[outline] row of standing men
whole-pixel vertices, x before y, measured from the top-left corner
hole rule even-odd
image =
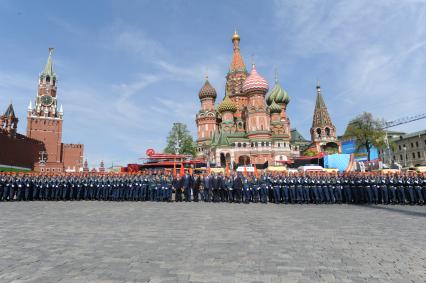
[[[312,203],[319,204],[323,203],[374,204],[416,204],[423,205],[426,198],[426,180],[425,175],[387,175],[365,174],[332,175],[323,173],[307,174],[263,174],[259,176],[238,174],[232,173],[229,177],[214,173],[194,176],[187,173],[183,176],[175,177],[158,172],[158,174],[116,175],[58,175],[52,176],[44,175],[6,174],[0,175],[0,201],[67,200],[138,201],[155,201],[172,202],[191,201],[248,203],[253,202],[270,203]]]

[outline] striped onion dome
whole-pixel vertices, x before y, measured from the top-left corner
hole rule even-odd
[[[281,113],[281,107],[273,100],[270,106],[270,111],[271,115],[273,113]]]
[[[280,103],[287,104],[290,102],[290,98],[288,94],[277,81],[276,81],[274,86],[269,95],[266,101],[268,105],[271,105],[274,100],[276,103]]]
[[[211,98],[215,99],[217,96],[216,90],[215,89],[210,83],[208,80],[207,78],[203,86],[199,92],[199,97],[200,99],[207,98]]]
[[[253,63],[252,68],[252,69],[249,75],[246,79],[243,84],[242,89],[244,93],[248,93],[256,90],[261,91],[265,93],[267,92],[269,88],[268,83],[264,78],[257,73],[256,69],[254,64]]]

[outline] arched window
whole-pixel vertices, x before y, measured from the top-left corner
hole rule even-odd
[[[265,143],[263,142],[261,142],[261,146],[264,147],[265,145]]]
[[[316,129],[317,137],[321,137],[321,129],[319,128]]]
[[[241,143],[238,143],[238,147],[241,147]]]
[[[325,129],[326,136],[329,137],[330,137],[330,130],[327,126]]]
[[[50,81],[50,76],[46,76],[46,82],[49,83]]]
[[[246,147],[246,143],[243,143],[243,147],[245,148]]]

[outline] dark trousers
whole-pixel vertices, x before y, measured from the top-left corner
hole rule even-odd
[[[182,202],[182,189],[176,189],[175,196],[175,201],[178,202]]]
[[[197,188],[195,189],[193,189],[193,200],[196,202],[200,201],[199,200],[199,189]]]

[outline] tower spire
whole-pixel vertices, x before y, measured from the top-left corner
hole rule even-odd
[[[233,46],[233,55],[230,67],[230,73],[237,72],[246,72],[246,70],[244,62],[242,57],[240,53],[240,47],[239,45],[240,41],[240,37],[236,30],[235,30],[234,34],[232,38]]]
[[[313,119],[312,128],[323,127],[329,126],[330,127],[334,127],[334,125],[333,125],[321,92],[319,82],[317,85],[317,93],[315,106]]]
[[[47,62],[42,73],[42,76],[47,76],[54,77],[55,75],[53,68],[53,65],[52,54],[55,48],[49,47],[48,51],[49,53],[48,57]]]

